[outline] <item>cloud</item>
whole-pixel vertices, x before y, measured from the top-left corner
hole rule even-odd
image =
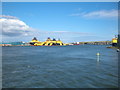
[[[51,31],[54,33],[65,33],[69,31],[67,31]]]
[[[78,32],[66,31],[52,31],[52,33],[59,33],[60,34],[61,32],[62,36],[64,34],[68,36],[73,36],[71,35],[75,36],[79,35],[80,36],[85,36],[92,35],[90,33],[82,32]]]
[[[81,41],[82,39],[81,38],[90,36],[89,37],[94,36],[94,34],[90,33],[83,32],[79,32],[65,31],[40,31],[38,34],[40,35],[37,35],[37,38],[41,41],[45,41],[47,37],[50,37],[52,40],[52,38],[56,38],[56,40],[60,38],[64,43],[72,42]]]
[[[103,10],[90,12],[83,12],[70,15],[73,16],[80,16],[90,18],[108,18],[117,17],[118,15],[118,10],[113,10],[115,9],[111,10]]]
[[[94,35],[94,34],[83,32],[79,32],[65,31],[41,31],[37,33],[44,35],[49,36],[55,37],[53,36],[60,37],[58,36],[62,37],[61,36],[71,37],[84,36],[89,36]]]
[[[14,16],[4,15],[0,15],[0,18],[4,18],[13,19],[18,19],[18,18]]]
[[[26,23],[22,21],[17,18],[12,16],[0,15],[0,17],[3,17],[1,18],[0,19],[0,25],[3,25],[1,26],[0,26],[0,30],[2,30],[2,35],[9,36],[20,36],[21,35],[26,36],[30,34],[31,34],[31,33],[33,29],[27,25],[26,24]]]

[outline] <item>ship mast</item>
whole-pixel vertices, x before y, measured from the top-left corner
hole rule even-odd
[[[118,41],[117,46],[120,50],[120,34],[118,34]]]

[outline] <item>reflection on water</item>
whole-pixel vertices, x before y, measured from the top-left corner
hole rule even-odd
[[[49,47],[45,46],[35,47],[31,46],[25,47],[3,47],[3,87],[21,87],[25,88],[29,87],[34,88],[82,88],[97,88],[95,87],[101,88],[99,87],[108,88],[113,88],[118,87],[118,63],[118,58],[116,50],[112,49],[108,49],[105,45],[78,45],[76,46],[53,46]],[[97,62],[97,58],[96,53],[99,52],[100,54],[100,62]]]

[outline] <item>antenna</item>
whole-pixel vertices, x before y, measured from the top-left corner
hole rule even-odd
[[[117,35],[115,35],[115,38],[117,38]]]

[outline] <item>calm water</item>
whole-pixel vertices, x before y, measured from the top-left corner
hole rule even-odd
[[[3,47],[3,53],[2,57],[3,63],[3,87],[15,87],[20,88],[18,87],[25,88],[29,88],[27,87],[34,88],[113,88],[118,87],[118,51],[117,53],[115,49],[109,49],[104,45],[79,45],[75,46],[50,46],[52,47],[43,46],[33,47],[35,46],[21,47]],[[101,53],[100,54],[100,62],[97,62],[96,55],[97,52]]]

